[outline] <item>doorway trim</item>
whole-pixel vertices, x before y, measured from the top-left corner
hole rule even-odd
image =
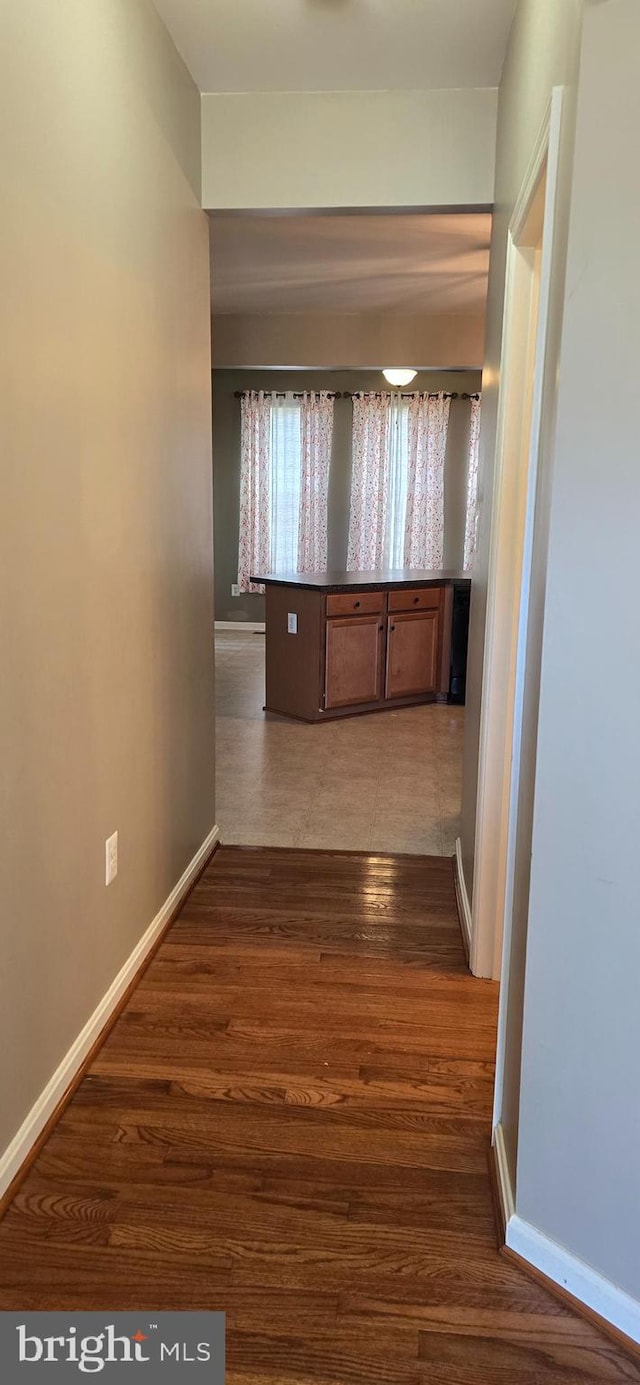
[[[510,943],[510,898],[512,893],[527,620],[531,573],[531,555],[543,401],[545,396],[556,219],[558,200],[563,88],[556,87],[547,109],[509,225],[503,322],[503,343],[496,444],[496,478],[493,497],[481,711],[470,966],[476,976],[504,978]],[[542,181],[546,177],[541,262],[537,277],[534,252],[528,252],[522,240]],[[508,466],[513,453],[526,458],[526,471]],[[530,378],[531,391],[525,406],[519,383]],[[502,1058],[499,1035],[498,1064]]]

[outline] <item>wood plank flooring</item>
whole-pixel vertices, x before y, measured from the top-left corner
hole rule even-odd
[[[456,916],[451,862],[447,859],[221,847],[187,902],[0,1225],[0,1309],[224,1308],[227,1312],[228,1378],[231,1385],[370,1385],[571,1385],[640,1380],[640,1365],[497,1253],[488,1166],[497,987],[468,976]]]

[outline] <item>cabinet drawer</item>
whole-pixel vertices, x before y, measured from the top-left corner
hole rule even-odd
[[[373,592],[345,593],[327,595],[327,617],[367,614],[374,614],[379,612],[383,609],[384,592],[380,591]]]
[[[388,610],[393,611],[435,609],[439,607],[442,587],[432,587],[430,588],[410,589],[389,592]]]

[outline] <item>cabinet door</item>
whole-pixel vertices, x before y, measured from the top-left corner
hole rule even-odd
[[[437,609],[414,612],[400,613],[388,617],[386,680],[385,697],[389,699],[436,692],[437,681],[439,622]]]
[[[382,641],[384,628],[378,615],[367,615],[359,617],[327,619],[326,627],[325,708],[334,708],[380,700],[382,679]]]

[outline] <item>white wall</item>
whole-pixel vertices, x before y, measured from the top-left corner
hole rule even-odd
[[[213,825],[212,530],[208,223],[194,192],[199,164],[199,98],[153,7],[144,0],[4,0],[0,20],[0,128],[3,204],[0,231],[3,379],[0,436],[2,464],[0,620],[4,664],[0,684],[0,810],[2,849],[0,1027],[0,1151],[7,1144]],[[119,875],[107,890],[104,883],[105,838],[119,830]]]
[[[640,997],[640,917],[635,870],[640,809],[640,738],[636,715],[640,682],[640,619],[638,613],[638,515],[640,511],[637,386],[640,357],[640,184],[638,177],[640,10],[636,0],[612,0],[585,10],[547,583],[526,978],[516,1207],[521,1217],[640,1300]]]
[[[208,209],[308,208],[488,205],[493,201],[495,133],[497,94],[493,88],[422,91],[211,93],[202,96],[202,206]]]

